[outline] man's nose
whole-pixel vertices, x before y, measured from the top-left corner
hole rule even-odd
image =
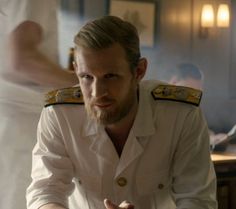
[[[92,87],[92,96],[95,97],[99,97],[103,96],[107,94],[107,87],[104,81],[100,80],[95,80]]]

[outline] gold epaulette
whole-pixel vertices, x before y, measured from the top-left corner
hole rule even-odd
[[[168,85],[158,85],[152,92],[153,98],[156,100],[171,100],[176,101],[193,104],[194,105],[199,106],[201,99],[202,95],[202,91],[192,88],[182,86]]]
[[[80,87],[69,87],[71,88],[66,88],[55,90],[48,92],[45,96],[45,107],[52,105],[61,104],[84,104],[83,97]]]

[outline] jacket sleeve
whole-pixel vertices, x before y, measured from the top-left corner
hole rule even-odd
[[[216,195],[216,179],[213,165],[210,156],[209,141],[208,128],[204,118],[200,109],[198,108],[193,108],[188,114],[185,119],[184,124],[182,128],[181,135],[177,147],[174,158],[173,167],[173,184],[172,189],[176,204],[178,209],[213,209],[217,208]]]
[[[60,204],[68,208],[68,197],[72,192],[74,188],[72,181],[74,174],[74,169],[72,163],[69,158],[63,141],[63,137],[58,118],[56,113],[52,107],[47,107],[49,108],[44,108],[39,122],[37,134],[37,143],[33,151],[32,174],[32,181],[31,185],[27,188],[27,209],[37,209],[43,205],[51,202]]]

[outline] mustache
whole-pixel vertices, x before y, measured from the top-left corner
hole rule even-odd
[[[101,104],[114,102],[114,99],[113,99],[106,97],[102,97],[104,98],[99,98],[95,99],[97,98],[91,99],[90,103],[91,101],[91,104],[94,104],[92,105],[97,104]]]

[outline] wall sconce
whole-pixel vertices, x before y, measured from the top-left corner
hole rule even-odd
[[[215,17],[213,6],[214,5],[208,4],[204,4],[202,8],[201,15],[200,32],[199,34],[201,38],[206,38],[208,37],[209,29],[214,27]],[[217,17],[216,21],[217,23],[217,27],[229,27],[230,17],[229,6],[226,4],[220,4],[218,7],[217,13]]]
[[[201,27],[213,27],[214,25],[214,13],[213,6],[210,4],[204,4],[202,9],[201,18]]]
[[[209,29],[210,28],[214,26],[214,13],[213,6],[210,4],[204,4],[202,8],[201,15],[200,24],[199,37],[202,38],[206,38],[208,37]]]
[[[229,21],[230,17],[229,12],[229,6],[226,4],[220,4],[218,8],[217,17],[217,26],[220,27],[229,27]]]

